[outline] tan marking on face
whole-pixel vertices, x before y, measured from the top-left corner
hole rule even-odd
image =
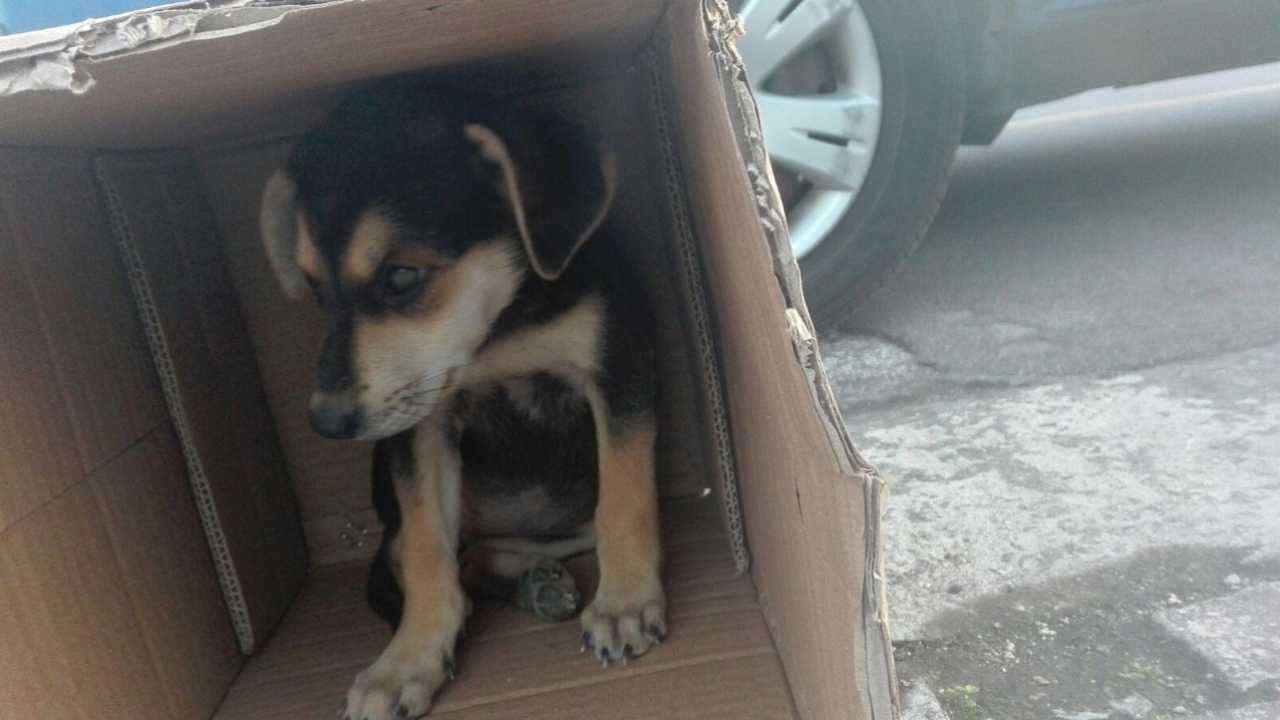
[[[309,225],[303,213],[299,211],[297,215],[297,238],[295,256],[297,264],[308,276],[317,281],[323,281],[327,276],[327,263],[315,244]]]
[[[364,285],[372,280],[392,247],[396,226],[383,210],[372,209],[364,212],[354,225],[349,242],[341,260],[341,267],[343,282],[352,286]]]
[[[374,357],[396,352],[409,336],[436,332],[447,322],[469,273],[474,271],[468,264],[460,262],[454,265],[434,270],[421,297],[413,306],[400,313],[388,313],[379,317],[360,318],[357,327],[357,357],[367,353]]]
[[[443,254],[428,246],[414,244],[396,245],[388,254],[384,262],[389,264],[430,269],[442,268],[452,265],[453,261]]]
[[[363,409],[369,425],[363,438],[376,438],[408,428],[428,413],[458,382],[459,369],[469,364],[498,314],[512,301],[522,276],[514,239],[506,238],[479,244],[448,266],[434,268],[420,301],[407,309],[375,317],[357,316],[354,330],[355,384],[360,390],[356,403]]]

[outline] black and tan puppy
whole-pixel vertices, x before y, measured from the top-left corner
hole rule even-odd
[[[268,256],[286,294],[297,299],[311,290],[329,318],[310,407],[312,426],[327,437],[376,441],[374,497],[387,532],[370,578],[370,599],[397,630],[381,657],[357,676],[346,697],[345,717],[368,720],[422,716],[452,669],[454,648],[470,608],[468,590],[516,597],[545,619],[562,619],[576,610],[577,591],[556,559],[595,547],[601,575],[593,603],[582,612],[583,641],[606,663],[643,654],[666,635],[654,471],[654,363],[650,311],[635,278],[608,237],[599,237],[616,183],[615,159],[574,126],[490,100],[436,89],[410,77],[380,82],[351,96],[297,144],[286,167],[272,176],[263,195],[262,230]]]

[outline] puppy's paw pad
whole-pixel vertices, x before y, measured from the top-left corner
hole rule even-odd
[[[545,622],[554,623],[566,620],[578,611],[580,599],[573,576],[564,566],[555,560],[547,559],[525,572],[519,580],[517,600],[520,607],[530,610],[539,619]]]
[[[583,648],[592,650],[605,667],[616,662],[625,663],[644,654],[664,640],[667,635],[664,604],[660,599],[624,610],[607,610],[594,605],[583,613],[582,621],[583,633]]]
[[[384,656],[356,677],[339,712],[342,720],[407,720],[424,717],[430,708],[435,691],[455,675],[452,657],[437,650],[421,652],[415,657],[392,660]]]

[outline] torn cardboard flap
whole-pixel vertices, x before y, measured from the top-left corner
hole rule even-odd
[[[277,0],[215,0],[180,3],[74,24],[0,38],[0,96],[37,91],[61,91],[81,94],[93,87],[95,81],[85,61],[143,49],[153,49],[168,43],[214,38],[229,34],[253,31],[276,24],[288,13],[308,5],[330,4],[350,0],[322,0],[318,2],[281,2]]]
[[[726,99],[737,111],[732,113],[737,141],[756,202],[759,219],[771,252],[774,270],[786,307],[783,319],[799,364],[809,380],[808,389],[841,472],[849,478],[861,480],[864,516],[864,581],[862,591],[861,643],[856,650],[859,665],[866,673],[866,682],[859,683],[864,706],[872,719],[897,717],[900,707],[893,663],[884,572],[884,553],[880,519],[887,492],[887,481],[858,451],[849,436],[823,364],[803,292],[800,270],[792,252],[783,206],[765,148],[759,113],[735,40],[744,32],[740,19],[730,11],[726,0],[704,0],[705,21]]]
[[[457,0],[326,0],[319,2],[264,0],[230,0],[163,7],[0,40],[0,99],[6,100],[4,122],[0,124],[0,145],[33,147],[86,146],[109,149],[197,146],[286,136],[309,124],[342,89],[365,79],[426,68],[445,73],[465,66],[469,73],[487,72],[513,88],[553,84],[607,58],[635,57],[663,15],[667,0],[634,0],[619,4],[587,0],[515,0],[476,2]]]

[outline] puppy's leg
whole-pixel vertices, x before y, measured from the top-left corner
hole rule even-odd
[[[595,598],[581,616],[584,646],[592,648],[604,664],[643,654],[666,636],[665,599],[659,573],[660,559],[659,526],[654,461],[655,428],[651,415],[618,420],[611,417],[598,393],[588,393],[595,419],[600,458],[599,497],[595,518],[600,581]]]
[[[453,675],[454,645],[468,613],[468,602],[459,582],[456,558],[459,520],[460,459],[436,423],[429,420],[419,425],[414,438],[414,472],[395,477],[395,488],[402,520],[400,531],[390,545],[390,559],[404,596],[402,619],[389,645],[371,666],[357,675],[349,691],[343,717],[352,720],[396,720],[419,717],[428,712],[435,691]]]

